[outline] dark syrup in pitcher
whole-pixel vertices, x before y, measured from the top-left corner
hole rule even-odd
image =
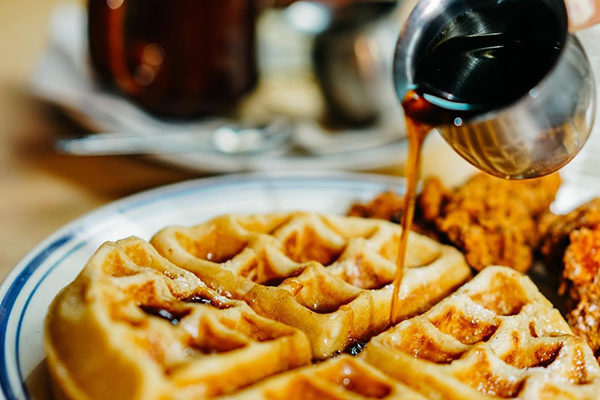
[[[399,291],[403,276],[408,236],[414,214],[416,193],[422,145],[427,134],[438,125],[447,124],[461,125],[463,121],[508,105],[519,99],[540,82],[556,62],[566,37],[560,17],[544,2],[533,1],[505,2],[483,5],[466,11],[455,18],[437,34],[431,42],[424,45],[415,57],[413,89],[406,93],[402,101],[409,144],[409,152],[405,172],[407,183],[402,220],[402,234],[399,242],[390,317],[390,323],[398,322],[400,295]]]

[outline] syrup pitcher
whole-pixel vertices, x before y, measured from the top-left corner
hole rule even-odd
[[[596,87],[590,63],[580,42],[569,30],[575,28],[575,13],[570,9],[571,21],[567,16],[567,10],[562,0],[421,0],[412,11],[399,36],[394,63],[394,80],[398,96],[405,101],[407,93],[416,93],[429,107],[426,120],[420,121],[436,128],[455,151],[476,167],[495,176],[516,179],[542,176],[556,171],[566,164],[581,150],[589,135],[594,121],[596,108]]]

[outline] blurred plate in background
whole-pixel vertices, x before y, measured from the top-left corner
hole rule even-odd
[[[236,113],[240,117],[235,120],[219,117],[208,118],[198,121],[169,121],[157,118],[143,111],[130,101],[97,85],[92,76],[88,63],[86,33],[86,12],[84,6],[66,2],[56,9],[50,22],[50,41],[32,78],[32,91],[42,99],[61,108],[84,127],[94,132],[113,132],[117,135],[154,136],[165,133],[180,134],[209,131],[223,125],[240,124],[265,124],[276,118],[288,119],[295,127],[290,138],[267,150],[234,154],[210,148],[188,152],[178,152],[150,155],[152,159],[185,169],[209,172],[229,172],[249,170],[317,170],[330,169],[369,170],[403,163],[406,152],[403,124],[388,120],[373,127],[350,129],[328,129],[318,121],[323,110],[324,102],[312,72],[310,58],[311,36],[292,27],[280,11],[269,10],[260,19],[259,64],[263,75],[257,89],[243,101]],[[376,50],[381,52],[380,57],[391,59],[395,34],[375,32],[389,48]],[[375,75],[385,77],[379,95],[390,98],[394,96],[390,73],[378,71]],[[397,114],[401,118],[399,104]]]

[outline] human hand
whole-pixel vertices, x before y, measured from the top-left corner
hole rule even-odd
[[[600,0],[565,0],[569,18],[569,30],[574,31],[583,29],[595,24],[600,23]]]

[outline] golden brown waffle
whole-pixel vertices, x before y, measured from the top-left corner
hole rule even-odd
[[[49,368],[58,398],[77,400],[89,399],[136,400],[199,399],[227,393],[276,373],[309,363],[311,356],[309,342],[301,331],[258,315],[243,302],[228,299],[211,290],[194,275],[173,265],[159,255],[148,243],[136,238],[130,238],[114,243],[106,243],[96,253],[76,280],[58,295],[49,310],[44,339]]]
[[[306,367],[277,376],[257,384],[248,389],[232,395],[223,397],[222,400],[354,400],[371,399],[394,400],[425,400],[426,398],[397,381],[392,379],[378,370],[361,360],[347,355],[343,355],[317,365]]]
[[[225,296],[243,300],[260,314],[299,328],[308,335],[315,358],[322,359],[342,350],[353,342],[364,340],[388,327],[392,290],[390,283],[393,278],[400,227],[389,222],[349,217],[325,216],[308,213],[292,213],[255,216],[224,216],[190,228],[172,227],[162,230],[151,241],[162,255],[195,274],[212,288]],[[470,271],[460,253],[455,248],[444,246],[419,234],[411,234],[408,245],[407,268],[400,291],[402,318],[410,317],[428,309],[470,277]]]
[[[541,295],[529,278],[506,267],[488,267],[452,295],[421,315],[405,321],[371,340],[360,357],[428,397],[439,399],[489,399],[508,398],[531,399],[600,399],[600,369],[590,349],[583,340],[574,336],[559,312]]]

